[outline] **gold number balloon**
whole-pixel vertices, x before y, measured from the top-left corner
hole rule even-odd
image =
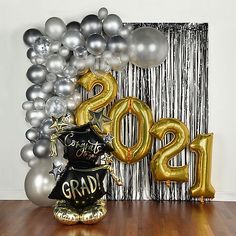
[[[114,137],[113,142],[113,146],[115,151],[113,153],[116,158],[123,162],[128,163],[134,163],[140,160],[146,156],[149,151],[150,151],[153,139],[149,134],[149,130],[153,123],[153,119],[151,110],[145,103],[138,99],[134,97],[127,97],[117,101],[112,107],[109,113],[109,116],[112,120],[111,131]],[[123,117],[128,113],[132,113],[132,114],[136,115],[138,122],[138,139],[136,144],[131,147],[128,147],[122,144],[121,137],[121,122]]]
[[[189,131],[185,124],[180,121],[180,120],[172,118],[163,118],[153,125],[150,131],[151,134],[158,139],[163,140],[166,134],[170,133],[174,134],[174,139],[169,143],[165,146],[158,150],[153,157],[151,161],[151,170],[153,175],[156,180],[161,181],[166,181],[168,185],[170,181],[187,182],[189,176],[188,169],[188,165],[177,167],[173,167],[169,165],[169,160],[179,153],[188,145],[189,141]]]
[[[113,101],[116,96],[118,87],[117,83],[114,77],[110,74],[106,74],[99,76],[96,75],[90,72],[82,76],[78,81],[78,83],[82,86],[88,91],[89,91],[94,88],[95,85],[99,85],[102,86],[102,91],[93,97],[81,103],[77,108],[75,113],[76,123],[79,126],[89,122],[90,119],[89,110],[95,111],[102,108],[106,106],[112,101]]]
[[[190,150],[196,153],[197,154],[196,161],[197,170],[196,173],[196,180],[194,184],[190,189],[190,193],[192,197],[209,198],[214,198],[215,191],[211,183],[211,170],[212,152],[213,134],[211,133],[209,134],[199,134],[193,141],[190,145]]]

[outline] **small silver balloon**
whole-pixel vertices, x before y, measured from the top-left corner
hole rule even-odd
[[[48,56],[50,53],[50,49],[51,41],[48,37],[44,36],[40,36],[42,37],[37,38],[34,43],[33,48],[36,53],[37,54],[44,57]]]
[[[25,145],[24,145],[21,150],[20,154],[23,161],[28,162],[34,158],[35,158],[35,156],[33,152],[34,143],[33,145],[33,143],[29,143]]]
[[[61,42],[59,41],[53,41],[52,43],[51,41],[50,47],[50,51],[54,53],[58,52],[61,46]]]
[[[29,48],[27,51],[27,56],[30,60],[37,55],[35,51],[34,52],[33,48]]]
[[[27,71],[26,75],[29,80],[30,81],[35,84],[41,84],[45,81],[47,73],[47,70],[45,66],[41,65],[32,65]]]
[[[32,101],[36,99],[37,98],[42,98],[43,100],[47,100],[51,95],[42,91],[42,87],[39,85],[33,85],[29,87],[26,92],[26,98],[30,101]]]
[[[94,65],[95,61],[95,57],[94,56],[90,54],[90,55],[87,56],[85,60],[85,63],[86,67],[90,68],[91,67]]]
[[[103,7],[99,9],[98,13],[98,17],[100,20],[104,20],[108,15],[108,11],[107,8]]]
[[[66,57],[70,54],[70,50],[67,48],[63,46],[63,48],[62,46],[59,50],[59,54],[64,57]]]
[[[70,60],[70,65],[71,65],[76,68],[78,69],[76,70],[84,70],[86,67],[85,61],[84,59],[73,56],[72,56]]]
[[[37,128],[41,125],[41,120],[35,118],[35,119],[30,120],[29,122],[32,127]]]
[[[154,28],[150,27],[142,27],[136,29],[131,33],[129,38],[128,41],[128,52],[130,59],[131,62],[136,65],[143,68],[149,68],[154,67],[159,65],[166,59],[168,51],[168,43],[166,37],[158,30]]]
[[[113,56],[109,61],[109,64],[113,70],[115,70],[119,71],[123,70],[126,64],[125,62],[125,64],[121,62],[120,57]]]
[[[65,24],[60,18],[56,17],[52,17],[47,20],[45,24],[45,31],[46,35],[47,35],[54,40],[60,40],[62,36],[66,30],[66,26]]]
[[[34,108],[37,110],[43,110],[45,106],[45,101],[44,100],[40,98],[36,98],[34,101]]]
[[[58,74],[62,72],[64,67],[65,67],[66,63],[65,59],[62,56],[54,54],[52,55],[50,55],[47,59],[46,66],[48,71],[53,73]]]
[[[122,27],[122,21],[119,16],[118,16],[114,14],[110,14],[104,19],[103,24],[103,29],[106,34],[110,37],[113,36],[118,35],[120,30]]]
[[[98,75],[98,76],[103,74],[105,73],[109,73],[111,69],[111,68],[105,59],[101,57],[97,57],[95,58],[95,62],[94,64],[90,69],[93,73]]]
[[[52,168],[52,162],[49,158],[47,159],[42,159],[36,162],[34,166],[28,173],[25,179],[25,181],[24,185],[26,194],[29,200],[33,202],[35,204],[43,207],[52,206],[55,202],[55,200],[52,200],[48,198],[49,193],[50,194],[56,183],[54,178],[53,176],[49,174],[49,172]]]
[[[31,123],[31,122],[33,119],[35,123],[35,120],[39,121],[41,124],[41,121],[45,119],[47,117],[45,111],[43,110],[29,110],[31,111],[27,111],[26,114],[26,120]]]
[[[126,39],[129,37],[130,33],[130,31],[126,28],[124,27],[120,29],[119,34],[120,36]]]
[[[31,168],[37,167],[37,166],[40,162],[40,161],[44,159],[40,159],[36,157],[34,158],[33,158],[28,162],[28,166]]]
[[[39,128],[40,136],[42,138],[46,138],[50,139],[51,135],[55,132],[55,128],[50,128],[53,123],[53,122],[51,118],[46,118],[48,119],[45,119],[42,123]]]
[[[86,38],[92,34],[100,34],[102,31],[102,23],[100,19],[95,15],[90,14],[92,15],[87,15],[82,21],[80,26],[81,28],[81,32],[85,38]]]
[[[64,74],[65,78],[74,78],[77,74],[77,69],[75,67],[68,64],[69,65],[66,65],[63,71],[63,76]]]
[[[127,44],[126,40],[119,35],[115,36],[114,36],[109,39],[108,44],[108,48],[112,53],[116,54],[123,53],[127,52]]]
[[[58,118],[66,114],[66,110],[67,108],[66,103],[62,98],[55,96],[48,99],[45,106],[45,110],[48,116],[50,117],[54,116],[52,117]]]
[[[46,76],[46,80],[49,82],[55,82],[57,78],[56,74],[52,73],[48,73]]]
[[[54,91],[54,82],[46,82],[42,84],[42,91],[46,93],[50,93]]]
[[[40,64],[41,65],[45,64],[46,60],[44,57],[37,55],[38,56],[34,57],[35,61],[35,64]]]
[[[34,128],[31,128],[27,130],[25,134],[26,138],[31,142],[35,142],[37,141],[39,137],[39,133],[38,129]]]
[[[39,30],[32,28],[33,29],[29,29],[24,33],[23,38],[23,40],[26,45],[30,47],[32,47],[35,42],[35,40],[41,36],[42,36],[42,34]]]
[[[75,102],[72,98],[68,98],[66,99],[67,109],[71,111],[75,110],[77,106]]]
[[[57,80],[54,85],[54,92],[59,96],[67,97],[71,95],[71,93],[72,95],[75,89],[75,85],[70,79],[66,78],[62,78],[62,79]]]
[[[68,31],[69,30],[80,31],[80,23],[76,21],[73,21],[71,22],[66,25]]]
[[[76,48],[73,52],[74,56],[81,58],[86,58],[88,56],[88,52],[86,48],[84,46],[80,46]]]
[[[82,98],[81,93],[76,90],[75,91],[73,95],[72,94],[73,99],[78,106],[82,101]]]
[[[34,105],[33,102],[34,101],[26,101],[22,104],[22,108],[27,111],[32,110]]]
[[[63,46],[71,50],[73,50],[77,48],[79,46],[83,46],[85,42],[84,39],[83,35],[80,32],[76,31],[75,31],[70,30],[66,32],[63,36],[62,40]]]
[[[34,155],[39,158],[47,158],[49,156],[50,150],[50,140],[45,138],[41,139],[40,139],[34,144],[33,151]]]
[[[88,52],[94,55],[99,55],[103,53],[106,48],[106,42],[105,38],[101,35],[99,34],[93,34],[91,35],[90,35],[86,41],[86,45]]]

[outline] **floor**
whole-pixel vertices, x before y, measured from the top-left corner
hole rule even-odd
[[[95,225],[86,225],[80,224],[73,226],[65,226],[56,222],[53,217],[51,208],[39,208],[28,201],[0,201],[0,236],[49,236],[101,236],[105,235],[114,236],[118,235],[125,236],[130,236],[143,235],[147,236],[160,235],[166,236],[170,235],[174,236],[183,235],[192,236],[217,235],[221,236],[228,235],[236,236],[236,202],[212,202],[203,204],[191,202],[166,202],[144,201],[111,201],[107,203],[108,207],[108,213],[103,221]]]

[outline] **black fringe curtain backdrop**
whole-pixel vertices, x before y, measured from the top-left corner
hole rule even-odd
[[[139,68],[131,64],[128,65],[124,71],[112,74],[117,80],[119,89],[116,100],[129,96],[137,97],[147,104],[151,108],[153,116],[155,122],[162,118],[175,118],[179,119],[186,124],[190,132],[190,139],[193,140],[197,134],[208,132],[208,24],[176,23],[133,23],[134,28],[145,26],[150,26],[158,29],[165,34],[168,40],[169,50],[167,59],[158,68],[145,69]],[[193,184],[195,180],[195,156],[186,149],[182,151],[179,155],[170,160],[170,164],[174,166],[189,165],[189,182],[185,183],[178,183],[172,182],[169,188],[162,182],[155,182],[151,174],[150,167],[150,160],[155,152],[171,140],[171,135],[167,135],[166,139],[162,142],[154,138],[153,147],[147,156],[137,163],[133,164],[125,164],[115,160],[113,166],[117,174],[122,177],[124,184],[122,187],[116,185],[108,175],[106,182],[108,195],[106,199],[113,200],[190,200],[189,189]],[[123,126],[122,131],[123,143],[131,147],[137,141],[137,120],[133,115],[128,115],[123,118],[122,124]],[[101,89],[96,87],[92,92],[88,92],[81,88],[83,101],[97,93]],[[114,101],[111,105],[107,106],[106,110],[109,110]]]

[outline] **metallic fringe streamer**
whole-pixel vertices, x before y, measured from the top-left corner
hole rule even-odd
[[[129,96],[134,96],[140,99],[149,105],[153,113],[154,121],[167,117],[174,118],[178,118],[186,124],[190,131],[191,141],[195,138],[198,133],[208,133],[208,24],[168,23],[144,23],[138,24],[134,23],[134,28],[145,26],[150,26],[158,29],[166,35],[169,45],[169,50],[167,60],[156,68],[146,69],[142,69],[130,64],[121,72],[113,72],[114,76],[117,80],[119,88],[117,99]],[[177,156],[171,160],[171,165],[175,166],[179,166],[188,164],[189,168],[190,179],[188,183],[171,183],[169,188],[163,182],[154,182],[150,170],[150,160],[155,152],[171,140],[171,135],[168,135],[164,141],[155,140],[151,152],[143,159],[139,162],[131,165],[125,164],[118,161],[114,161],[113,166],[118,176],[122,177],[124,184],[122,187],[116,185],[108,175],[107,182],[107,190],[110,194],[106,199],[113,200],[187,200],[191,199],[189,195],[189,188],[193,185],[195,178],[195,159],[194,154],[185,149]],[[137,140],[137,121],[135,117],[131,115],[126,115],[122,121],[123,127],[122,131],[123,137],[123,143],[129,146],[133,145]],[[89,93],[81,89],[84,101],[95,94],[101,89],[95,88],[93,92]],[[107,111],[110,109],[111,105],[107,106]]]

